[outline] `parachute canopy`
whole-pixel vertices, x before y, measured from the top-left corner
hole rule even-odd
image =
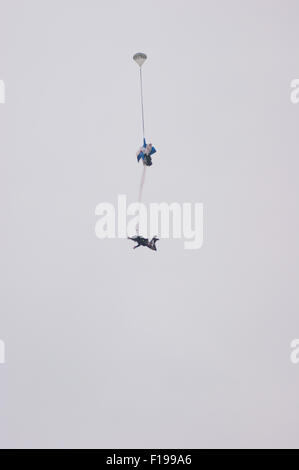
[[[139,52],[140,53],[136,53],[133,57],[134,61],[141,67],[147,58],[146,54]]]

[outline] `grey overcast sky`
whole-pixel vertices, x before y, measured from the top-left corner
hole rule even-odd
[[[298,249],[298,146],[299,105],[290,102],[290,82],[299,76],[299,0],[164,0],[160,1],[128,0],[0,0],[0,79],[6,82],[6,104],[0,104],[0,162],[1,260],[0,337],[6,345],[6,363],[0,366],[0,447],[200,448],[207,447],[299,447],[299,366],[290,362],[290,342],[299,336]],[[131,58],[136,51],[145,51],[149,59],[143,67],[146,132],[159,151],[149,171],[144,190],[144,202],[203,202],[205,210],[205,239],[201,250],[183,250],[183,240],[160,240],[157,253],[144,249],[134,250],[128,240],[99,240],[95,235],[95,206],[102,201],[116,203],[118,194],[126,194],[130,203],[136,199],[141,172],[135,153],[141,142],[138,68]]]

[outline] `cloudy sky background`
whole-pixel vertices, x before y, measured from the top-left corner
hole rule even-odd
[[[0,337],[6,343],[6,364],[0,366],[0,447],[98,447],[103,448],[298,447],[299,406],[298,402],[299,366],[290,362],[290,341],[299,336],[298,249],[298,147],[299,106],[290,103],[290,81],[299,76],[299,0],[189,1],[0,0],[0,78],[6,83],[6,103],[0,105],[0,158],[1,262]],[[116,203],[118,194],[126,194],[130,203],[136,200],[141,172],[134,153],[142,143],[138,68],[131,58],[139,49],[149,54],[144,69],[144,87],[146,134],[159,150],[148,172],[144,192],[144,202],[203,202],[205,209],[205,238],[203,247],[196,251],[183,250],[183,240],[160,240],[157,253],[141,248],[135,251],[127,240],[98,240],[94,234],[96,205],[102,201]]]

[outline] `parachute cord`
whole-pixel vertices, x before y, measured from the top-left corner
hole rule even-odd
[[[144,183],[145,182],[146,170],[146,165],[143,165],[143,169],[141,181],[140,183],[139,194],[138,202],[140,203],[142,199],[142,195]]]
[[[141,101],[142,119],[142,124],[143,136],[143,140],[145,137],[145,132],[144,117],[144,113],[143,96],[143,88],[142,73],[142,69],[140,66],[140,83],[141,97]]]
[[[140,82],[141,102],[142,121],[142,125],[143,139],[145,138],[145,133],[144,114],[143,93],[142,69],[140,65]],[[144,184],[145,180],[146,172],[146,165],[143,165],[143,169],[141,179],[139,190],[138,203],[141,203]],[[138,236],[139,234],[140,214],[140,210],[139,209],[138,216],[138,221],[136,225],[136,232]]]
[[[143,168],[141,180],[139,190],[138,203],[141,203],[143,190],[145,180],[146,172],[146,165],[143,165]],[[139,234],[139,229],[140,215],[140,211],[139,209],[138,216],[138,221],[136,227],[136,232],[138,236]]]

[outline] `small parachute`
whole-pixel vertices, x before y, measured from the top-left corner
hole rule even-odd
[[[146,54],[142,53],[138,52],[140,53],[136,53],[133,57],[133,60],[141,67],[147,58]]]

